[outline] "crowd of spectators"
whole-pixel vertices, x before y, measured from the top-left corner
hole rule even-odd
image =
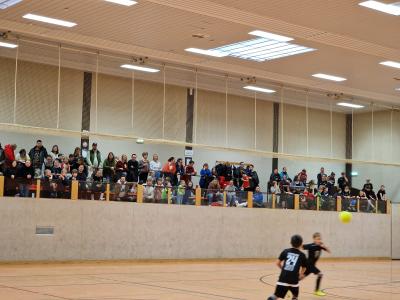
[[[221,205],[225,190],[228,206],[247,206],[246,192],[253,191],[253,206],[258,207],[263,207],[265,200],[264,195],[261,191],[259,177],[252,164],[241,162],[237,165],[227,162],[219,162],[212,168],[205,162],[200,171],[196,172],[195,163],[192,159],[185,165],[182,158],[171,157],[164,163],[160,162],[158,154],[153,154],[150,160],[148,152],[143,152],[139,159],[137,154],[132,154],[128,161],[128,156],[124,154],[117,158],[112,151],[105,156],[98,148],[97,143],[93,143],[90,151],[83,151],[77,146],[71,154],[63,154],[57,145],[52,146],[50,153],[45,147],[40,139],[29,151],[21,149],[16,153],[18,145],[8,144],[3,148],[0,143],[0,171],[6,178],[7,187],[6,192],[10,195],[29,197],[32,193],[30,187],[35,179],[42,179],[43,189],[43,197],[60,198],[67,197],[72,180],[79,181],[80,192],[85,192],[87,197],[94,199],[105,200],[104,196],[106,183],[110,183],[115,200],[134,201],[137,193],[137,184],[144,185],[143,197],[145,202],[167,202],[169,188],[173,190],[173,201],[177,204],[192,204],[194,200],[194,191],[195,187],[192,181],[193,176],[199,176],[199,187],[203,190],[202,197],[209,205]],[[385,186],[382,186],[376,195],[372,184],[369,179],[356,196],[351,188],[349,179],[343,171],[337,180],[334,171],[327,175],[323,166],[317,176],[317,182],[308,179],[307,170],[303,169],[292,178],[284,166],[281,171],[274,169],[268,183],[268,192],[272,194],[302,194],[308,198],[319,197],[337,197],[352,198],[356,197],[368,200],[368,206],[374,210],[373,200],[386,200]]]

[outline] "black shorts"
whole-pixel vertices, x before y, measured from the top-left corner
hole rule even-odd
[[[293,287],[289,286],[277,285],[276,288],[274,295],[279,298],[285,299],[283,298],[285,298],[288,291],[292,292],[293,298],[298,298],[299,292],[299,287]]]
[[[304,274],[306,276],[307,276],[312,273],[313,274],[317,275],[322,272],[314,265],[309,265],[309,267],[308,265]]]

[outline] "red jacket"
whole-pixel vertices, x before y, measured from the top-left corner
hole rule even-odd
[[[4,149],[5,158],[5,162],[6,166],[11,166],[12,163],[15,159],[14,148],[13,150],[11,144],[7,144]]]

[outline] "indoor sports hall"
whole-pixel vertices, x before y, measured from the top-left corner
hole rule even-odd
[[[0,300],[206,300],[349,299],[354,300],[400,300],[400,3],[395,0],[366,1],[360,0],[184,0],[0,0]]]

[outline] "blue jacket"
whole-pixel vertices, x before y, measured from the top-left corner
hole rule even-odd
[[[208,169],[203,169],[200,171],[200,175],[201,177],[199,183],[199,184],[201,188],[205,188],[206,180],[207,177],[211,177],[212,175],[211,171]]]
[[[253,202],[255,202],[259,204],[263,204],[263,202],[264,198],[262,193],[260,192],[255,192],[253,195]]]

